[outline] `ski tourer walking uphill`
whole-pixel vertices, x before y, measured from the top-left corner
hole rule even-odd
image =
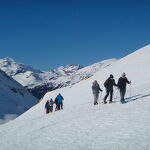
[[[56,96],[55,100],[56,108],[55,106],[55,111],[59,110],[58,109],[58,101]]]
[[[100,90],[102,93],[102,90],[99,85],[97,81],[95,80],[93,83],[92,88],[94,99],[94,105],[97,105],[98,104],[99,92]]]
[[[52,98],[51,98],[49,102],[50,108],[50,112],[53,112],[53,108],[54,102]]]
[[[50,111],[50,103],[48,99],[45,105],[46,113],[47,115]]]
[[[60,93],[59,93],[56,98],[57,102],[57,109],[60,110],[60,108],[63,109],[63,101],[64,99]]]
[[[109,103],[112,103],[113,93],[113,86],[117,86],[117,84],[115,82],[113,75],[111,74],[109,78],[104,82],[104,85],[106,89],[106,94],[103,100],[104,100],[104,104],[108,103],[106,101],[106,100],[110,93],[110,98]]]
[[[126,86],[127,82],[129,84],[131,84],[131,81],[128,81],[127,77],[126,79],[126,74],[124,73],[121,74],[123,75],[119,78],[118,83],[118,87],[120,91],[120,97],[121,97],[120,101],[121,103],[125,103],[124,97],[125,97],[126,90]]]

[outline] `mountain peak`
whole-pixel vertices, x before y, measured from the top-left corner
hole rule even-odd
[[[71,64],[69,65],[61,66],[55,69],[58,70],[65,70],[63,69],[68,70],[78,70],[82,68],[84,67],[82,67],[78,64]]]
[[[11,57],[7,57],[3,59],[0,59],[0,68],[3,70],[2,68],[11,67],[17,64],[14,59],[10,58]]]
[[[9,57],[7,57],[3,59],[0,59],[0,68],[10,76],[15,75],[19,73],[23,73],[27,71],[38,73],[40,73],[43,71],[36,69],[33,68],[29,65],[24,65],[26,64],[16,62],[15,60]]]
[[[6,57],[3,59],[4,61],[15,62],[14,59],[13,59],[9,57]]]

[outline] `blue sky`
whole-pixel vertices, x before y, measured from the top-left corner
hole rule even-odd
[[[79,64],[83,66],[89,65],[104,59],[113,58],[120,58],[150,43],[150,0],[0,0],[0,58],[10,57],[19,62],[25,63],[42,70],[47,70],[55,68],[62,65],[73,64]]]

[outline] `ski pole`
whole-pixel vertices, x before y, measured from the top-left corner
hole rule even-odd
[[[130,84],[130,99],[131,97],[131,82]]]

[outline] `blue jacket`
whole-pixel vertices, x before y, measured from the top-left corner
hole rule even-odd
[[[57,95],[56,100],[57,98],[58,103],[61,103],[64,99],[61,95]]]

